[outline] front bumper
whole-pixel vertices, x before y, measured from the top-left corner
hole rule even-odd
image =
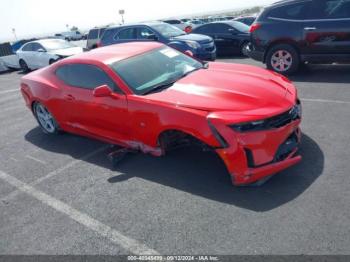
[[[301,156],[296,155],[301,139],[301,132],[299,126],[301,121],[300,119],[278,129],[255,132],[239,133],[234,131],[228,127],[222,127],[218,130],[223,135],[229,146],[226,148],[216,150],[224,162],[231,176],[232,183],[237,186],[250,184],[275,174],[283,170],[296,164],[301,161]]]
[[[208,61],[215,61],[216,59],[216,49],[214,52],[202,53],[194,54],[195,57],[201,60]]]

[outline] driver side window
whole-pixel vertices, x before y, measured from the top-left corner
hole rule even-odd
[[[33,49],[32,48],[33,44],[31,43],[29,43],[25,45],[22,49],[22,51],[32,51]]]
[[[145,27],[140,27],[139,29],[138,27],[137,34],[137,39],[148,39],[151,37],[149,36],[155,35],[155,33],[149,29]]]
[[[114,91],[118,93],[122,93],[121,91],[114,82],[103,70],[98,67],[94,65],[82,64],[72,64],[68,65],[64,65],[60,67],[56,70],[56,76],[66,84],[70,86],[93,90],[95,88],[102,85],[107,85]]]

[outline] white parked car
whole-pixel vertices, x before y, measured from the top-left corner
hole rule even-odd
[[[81,53],[85,50],[81,47],[78,47],[65,40],[59,39],[43,39],[29,42],[25,44],[17,51],[17,55],[19,60],[19,64],[22,70],[26,72],[35,69],[41,68],[51,64],[60,59],[77,54]]]
[[[63,39],[68,41],[75,40],[80,40],[84,37],[83,36],[79,31],[67,31],[69,32],[64,32],[59,34],[55,34],[55,38],[58,38]]]

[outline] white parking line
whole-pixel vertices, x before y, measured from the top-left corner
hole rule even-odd
[[[2,94],[14,92],[18,92],[21,90],[17,89],[8,89],[10,90],[6,90],[0,91],[0,94]]]
[[[53,171],[31,183],[29,184],[32,186],[38,185],[40,183],[56,175],[73,166],[81,162],[86,160],[91,157],[101,152],[107,148],[109,146],[103,146],[83,156],[79,159],[77,159]],[[8,194],[8,195],[1,198],[1,201],[5,203],[9,202],[9,201],[15,197],[20,193],[21,193],[21,190],[15,190]]]
[[[41,160],[29,155],[26,155],[26,158],[28,158],[32,160],[42,164],[45,165],[46,165],[46,162]]]
[[[124,235],[118,231],[110,227],[91,217],[86,214],[79,211],[59,200],[45,193],[40,191],[29,185],[19,180],[12,176],[0,171],[0,178],[23,192],[24,192],[40,201],[45,204],[58,211],[66,215],[75,221],[96,232],[102,236],[108,239],[112,242],[120,246],[133,254],[140,255],[159,255],[158,252],[135,240]]]
[[[346,101],[334,100],[320,99],[316,99],[304,98],[300,100],[302,101],[311,102],[315,102],[330,103],[345,104],[350,104],[350,101]]]

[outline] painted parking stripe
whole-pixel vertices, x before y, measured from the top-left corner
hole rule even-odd
[[[46,162],[44,161],[29,155],[26,155],[26,158],[30,159],[43,165],[46,165]]]
[[[40,191],[10,175],[4,172],[0,171],[0,178],[23,192],[29,195],[50,207],[66,215],[70,218],[79,223],[92,230],[128,251],[133,254],[142,255],[159,255],[158,252],[135,240],[124,235],[118,231],[108,226],[93,218],[88,215],[77,210],[63,202],[45,193]]]
[[[6,90],[0,91],[0,94],[10,93],[14,92],[18,92],[21,90],[17,89],[8,89],[10,90]]]
[[[301,99],[301,101],[312,102],[330,103],[345,104],[350,104],[350,101],[345,101],[335,100],[319,99],[314,99],[305,98]]]
[[[79,159],[77,159],[53,171],[42,177],[31,183],[29,184],[32,186],[38,185],[40,183],[68,169],[81,162],[86,160],[95,155],[107,149],[109,147],[107,146],[103,146],[85,155]],[[16,197],[20,192],[21,194],[21,190],[15,190],[9,194],[8,195],[1,198],[1,202],[7,203],[12,199]]]

